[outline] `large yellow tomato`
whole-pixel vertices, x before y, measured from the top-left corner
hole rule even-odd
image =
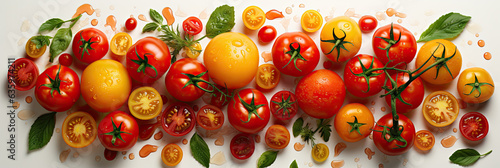
[[[125,67],[119,62],[113,60],[105,59],[96,61],[87,66],[83,72],[81,78],[81,94],[90,107],[100,112],[108,112],[113,111],[121,107],[128,99],[131,89],[131,80]]]
[[[235,89],[243,87],[250,83],[254,77],[257,71],[259,63],[259,52],[254,42],[250,38],[245,35],[240,33],[228,32],[219,35],[213,38],[208,44],[204,52],[204,63],[208,71],[209,75],[215,83],[222,86],[226,86],[230,89]]]
[[[321,32],[321,41],[320,45],[323,53],[327,56],[327,58],[335,62],[343,62],[348,60],[352,57],[356,55],[360,49],[362,41],[362,35],[359,27],[356,21],[346,16],[339,16],[328,21],[324,26]]]
[[[494,91],[494,84],[493,80],[491,76],[485,69],[477,67],[469,68],[464,70],[460,75],[457,85],[457,89],[460,96],[465,102],[470,103],[481,103],[487,101],[493,95]]]
[[[423,66],[419,71],[425,70],[428,67],[433,64],[437,61],[441,59],[449,59],[448,61],[438,65],[438,66],[431,68],[421,75],[420,77],[425,81],[432,84],[445,84],[450,82],[457,77],[460,72],[462,64],[462,58],[460,53],[456,46],[451,42],[447,40],[441,39],[438,39],[427,42],[419,50],[415,64],[416,68]]]

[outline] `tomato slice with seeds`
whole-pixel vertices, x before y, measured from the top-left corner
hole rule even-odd
[[[322,143],[319,143],[315,145],[311,151],[312,156],[315,161],[319,162],[323,162],[328,158],[329,154],[329,150],[328,146]]]
[[[195,124],[196,124],[196,117],[194,112],[190,106],[184,103],[174,103],[168,107],[164,110],[161,117],[162,127],[165,132],[173,136],[183,136],[187,134],[193,129]]]
[[[237,159],[243,160],[248,158],[254,153],[255,147],[255,143],[251,135],[243,133],[241,133],[232,138],[230,145],[231,154]]]
[[[314,10],[308,10],[304,12],[301,18],[301,25],[303,30],[307,32],[315,32],[319,30],[322,26],[323,22],[323,19],[321,15],[318,11]]]
[[[85,112],[74,112],[67,116],[64,121],[62,127],[62,136],[65,142],[70,146],[76,148],[80,148],[85,147],[91,144],[96,139],[97,131],[97,126],[96,122],[93,117],[89,114]]]
[[[487,135],[489,130],[489,126],[488,122],[486,118],[483,114],[476,112],[469,112],[462,116],[459,126],[460,127],[460,131],[463,136],[469,140],[473,141],[477,141],[482,139]]]
[[[255,80],[258,86],[264,89],[270,89],[275,88],[278,84],[280,80],[280,76],[281,74],[277,68],[272,64],[263,64],[259,66],[258,69],[257,73],[255,77]]]
[[[171,144],[167,144],[163,149],[161,155],[163,163],[168,166],[175,166],[178,164],[179,164],[183,157],[183,152],[181,148],[176,144],[175,144],[169,143]]]
[[[433,134],[430,131],[426,130],[419,130],[415,135],[415,141],[414,143],[417,148],[423,151],[427,151],[433,148],[433,147],[435,143],[435,138]]]
[[[29,57],[34,58],[38,58],[42,56],[45,52],[47,47],[47,45],[44,45],[40,48],[36,48],[36,45],[33,41],[32,43],[32,39],[36,37],[36,36],[32,37],[27,41],[25,48],[26,52],[26,53]]]
[[[37,66],[34,62],[29,59],[25,58],[20,58],[15,60],[13,64],[9,66],[8,75],[8,80],[9,84],[15,88],[15,89],[20,91],[24,91],[32,89],[35,85],[38,77],[39,75],[39,71]]]
[[[200,43],[195,43],[189,47],[184,47],[186,55],[190,58],[197,59],[200,54],[202,50],[202,47]]]
[[[132,45],[132,40],[131,36],[127,33],[123,32],[121,32],[114,35],[110,42],[110,49],[113,54],[117,56],[125,56],[128,50]]]
[[[197,115],[197,121],[198,125],[207,130],[213,130],[218,129],[223,126],[224,120],[224,115],[222,111],[218,107],[211,105],[204,105],[199,111]]]
[[[278,92],[274,94],[270,101],[270,108],[271,112],[275,118],[277,118],[281,120],[288,120],[292,118],[297,114],[298,108],[298,104],[296,98],[296,97],[293,93],[289,91],[284,90]]]
[[[282,149],[288,146],[290,139],[290,134],[287,128],[281,125],[271,125],[266,132],[265,137],[265,141],[268,146],[274,149]]]
[[[444,91],[435,91],[428,95],[424,101],[424,104],[422,110],[425,119],[432,125],[438,127],[442,127],[447,126],[453,123],[456,119],[459,113],[459,105],[457,100],[451,93]]]
[[[184,31],[188,34],[192,36],[195,35],[199,34],[202,30],[203,29],[203,25],[200,19],[196,17],[192,16],[183,21],[182,26]]]
[[[244,11],[242,15],[242,17],[244,24],[248,29],[252,30],[256,30],[262,27],[265,21],[266,21],[266,17],[264,11],[260,8],[256,6],[248,6]]]
[[[128,101],[128,106],[130,111],[133,116],[139,119],[144,120],[148,120],[153,118],[159,115],[162,109],[163,105],[163,101],[160,94],[158,92],[155,88],[146,86],[145,87],[141,87],[134,90],[130,95]]]

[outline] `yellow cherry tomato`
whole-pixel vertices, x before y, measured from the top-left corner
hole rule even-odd
[[[244,24],[248,29],[255,30],[261,28],[266,20],[265,12],[260,8],[256,6],[248,6],[244,11],[242,15],[242,17]]]
[[[441,39],[437,39],[425,43],[420,49],[417,55],[415,63],[415,67],[419,67],[423,66],[418,72],[422,71],[440,59],[449,59],[448,61],[439,65],[428,70],[420,76],[423,80],[429,83],[434,84],[445,84],[450,82],[457,77],[460,72],[462,64],[462,58],[460,53],[456,46],[451,42],[447,40]]]
[[[62,136],[65,142],[70,146],[76,148],[81,148],[85,147],[89,145],[96,139],[97,133],[97,126],[96,122],[93,117],[89,114],[85,112],[74,112],[67,116],[64,121],[62,127]]]
[[[36,44],[31,41],[35,36],[33,37],[31,37],[27,42],[25,47],[26,53],[29,57],[34,58],[38,58],[44,54],[46,50],[47,46],[47,45],[42,46],[42,47],[37,49],[36,46]]]
[[[179,164],[183,157],[183,152],[181,148],[176,144],[174,144],[170,143],[172,144],[167,144],[163,149],[161,155],[162,160],[165,165],[170,166],[175,166]]]
[[[320,35],[321,39],[321,43],[320,44],[322,52],[326,55],[329,60],[336,62],[343,62],[348,60],[352,57],[356,55],[360,49],[362,41],[362,35],[359,27],[356,21],[346,16],[340,16],[334,18],[330,20],[324,25]]]
[[[321,27],[323,23],[323,19],[321,15],[318,11],[314,10],[308,10],[304,12],[301,18],[301,25],[303,30],[307,32],[314,32],[318,31]]]
[[[114,55],[119,56],[123,56],[127,53],[128,49],[132,46],[132,39],[130,35],[124,32],[121,32],[114,35],[110,42],[110,49]]]
[[[191,46],[190,47],[194,50],[192,50],[188,47],[184,47],[186,55],[190,58],[196,59],[200,54],[202,49],[202,47],[200,43],[196,43]]]
[[[451,93],[444,91],[435,91],[427,96],[423,103],[422,112],[426,120],[432,125],[438,127],[442,127],[447,126],[453,123],[456,119],[459,113],[459,105],[457,100]]]
[[[281,74],[277,68],[272,64],[263,64],[258,67],[257,75],[255,76],[255,80],[258,86],[264,89],[270,89],[275,88],[278,84],[280,80],[280,74]]]
[[[146,86],[135,89],[131,94],[128,100],[128,106],[130,111],[133,116],[139,119],[144,120],[148,120],[153,118],[159,115],[162,110],[163,104],[163,102],[161,96],[156,89],[152,87],[151,87]]]
[[[463,71],[460,75],[457,85],[458,92],[460,96],[465,102],[470,103],[481,103],[487,101],[493,95],[494,91],[494,84],[493,80],[491,76],[485,69],[477,67],[469,68]]]
[[[328,158],[329,154],[329,150],[328,146],[322,143],[318,143],[312,148],[311,153],[314,160],[318,162],[323,162]]]

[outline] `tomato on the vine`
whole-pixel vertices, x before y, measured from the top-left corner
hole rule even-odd
[[[224,94],[221,92],[216,91],[212,93],[205,92],[205,93],[202,97],[203,101],[207,104],[213,105],[217,107],[221,108],[229,103],[230,99],[231,98],[224,96],[227,95],[231,95],[233,94],[233,90],[232,89],[228,89],[218,85],[216,85],[214,86],[218,88],[216,89],[223,91]],[[210,86],[208,90],[212,90],[214,88]]]
[[[159,115],[161,112],[163,105],[162,99],[161,96],[155,88],[147,86],[146,86],[135,89],[130,95],[130,96],[128,100],[128,107],[132,115],[137,118],[143,120],[147,120],[152,119]]]
[[[114,111],[105,116],[100,122],[98,128],[98,136],[101,143],[104,147],[110,150],[117,151],[126,151],[133,147],[137,141],[139,133],[139,129],[138,125],[136,121],[133,117],[126,113],[122,111]]]
[[[255,80],[258,86],[263,89],[271,89],[275,88],[278,84],[280,80],[281,73],[280,72],[275,65],[271,64],[263,64],[259,66],[258,69],[257,73],[255,77]]]
[[[46,109],[50,111],[62,112],[67,110],[71,108],[75,103],[80,96],[80,83],[79,78],[75,71],[67,67],[60,65],[53,65],[45,70],[38,78],[36,82],[35,96],[39,104]]]
[[[183,136],[187,134],[193,129],[196,124],[196,116],[192,108],[188,105],[184,103],[176,103],[172,104],[164,110],[161,116],[161,124],[164,131],[169,134],[173,136]]]
[[[383,68],[384,66],[378,59],[372,56],[365,54],[359,54],[348,61],[344,69],[344,82],[346,86],[347,91],[353,95],[359,97],[367,97],[372,96],[380,92],[383,86],[386,79],[386,75],[383,70],[372,71],[368,72],[372,69]]]
[[[235,128],[241,132],[250,134],[254,134],[262,130],[266,126],[270,119],[270,112],[268,102],[264,94],[257,90],[248,88],[239,91],[233,98],[229,103],[228,108],[228,119],[231,125]]]
[[[252,30],[256,30],[262,27],[262,26],[266,20],[266,17],[264,11],[260,8],[256,6],[249,6],[243,11],[242,18],[243,21],[245,26],[249,29]]]
[[[396,108],[398,113],[405,113],[410,111],[416,108],[421,104],[424,97],[425,92],[423,83],[419,76],[417,78],[410,83],[400,94],[400,98],[396,98]],[[398,87],[405,84],[405,83],[409,81],[410,78],[408,73],[407,73],[402,72],[391,75],[391,77],[397,84],[398,85],[394,87]],[[386,96],[385,97],[386,102],[390,107],[391,105],[391,96],[390,94]],[[391,83],[392,82],[387,82],[386,85],[388,89],[392,89],[393,87]],[[387,93],[388,91],[384,92]],[[404,102],[401,101],[403,100]]]
[[[489,128],[489,124],[486,117],[482,114],[477,112],[470,112],[463,115],[460,121],[459,128],[462,135],[467,139],[473,141],[477,141],[482,139],[488,134]]]
[[[154,37],[146,37],[138,41],[130,47],[126,55],[126,64],[127,70],[130,76],[135,80],[139,82],[144,83],[150,84],[154,82],[163,76],[170,66],[171,58],[170,52],[167,45],[159,39]]]
[[[334,124],[335,129],[340,137],[344,140],[348,142],[356,142],[365,138],[371,134],[375,121],[372,113],[365,105],[357,103],[352,103],[344,106],[338,112],[335,117]]]
[[[87,146],[91,144],[96,139],[97,135],[97,126],[96,122],[93,117],[89,114],[85,112],[74,112],[67,116],[64,121],[62,127],[62,131],[61,129],[63,139],[65,143],[72,147],[77,148],[82,148]]]
[[[137,25],[137,20],[135,18],[131,17],[127,19],[125,23],[125,28],[129,31],[131,31],[135,29]]]
[[[59,60],[59,64],[63,65],[64,66],[68,67],[72,64],[73,60],[73,58],[71,54],[67,53],[64,53],[60,55],[58,59]]]
[[[265,141],[267,145],[271,148],[276,149],[282,149],[288,146],[288,145],[290,141],[290,134],[287,128],[281,125],[271,125],[267,130],[265,136]]]
[[[240,133],[233,137],[230,144],[230,150],[233,157],[237,159],[242,160],[246,159],[253,155],[255,148],[255,143],[251,135],[243,133]]]
[[[182,26],[184,31],[188,34],[192,36],[195,35],[199,34],[202,30],[203,29],[203,25],[200,19],[196,17],[192,16],[183,21]]]
[[[19,58],[14,61],[9,67],[8,74],[8,80],[9,84],[15,88],[15,89],[20,91],[24,91],[32,89],[35,85],[39,76],[39,71],[37,66],[32,60],[25,58]]]
[[[390,130],[393,125],[393,118],[392,113],[388,113],[379,119],[376,124],[373,130],[373,140],[377,148],[384,154],[392,156],[396,155],[400,155],[407,152],[414,145],[415,133],[415,128],[411,120],[402,114],[398,114],[399,118],[399,124],[398,131],[400,135],[399,140],[392,136]]]
[[[281,120],[288,120],[292,118],[297,114],[298,110],[298,104],[296,98],[296,97],[292,92],[283,90],[278,92],[273,95],[270,101],[270,108],[271,112],[275,118],[277,118]]]
[[[319,51],[315,43],[309,36],[304,33],[300,32],[287,32],[279,36],[275,41],[272,48],[272,52],[273,62],[280,72],[284,74],[293,76],[297,77],[306,75],[315,69],[319,61],[320,55]]]
[[[319,30],[323,24],[323,19],[320,13],[316,10],[307,10],[302,14],[301,21],[301,25],[303,30],[307,32],[315,32]]]
[[[389,63],[388,66],[392,67],[397,65],[399,67],[403,67],[412,61],[416,54],[417,50],[417,44],[415,38],[411,32],[405,28],[397,24],[392,24],[381,27],[374,32],[372,40],[372,46],[376,56],[381,62],[385,64]]]
[[[438,65],[429,69],[420,76],[423,80],[432,84],[444,84],[449,83],[459,75],[461,69],[462,63],[462,58],[460,53],[457,47],[451,42],[447,40],[441,39],[437,39],[425,43],[420,49],[417,56],[415,63],[415,67],[422,67],[416,72],[421,72],[436,62],[440,60],[448,60],[445,62],[439,63]]]
[[[362,35],[359,27],[356,21],[346,16],[340,16],[334,18],[330,20],[326,23],[321,31],[320,40],[321,49],[328,59],[334,62],[343,62],[348,60],[357,54],[360,49],[362,42]]]
[[[444,127],[449,125],[453,123],[456,119],[459,114],[459,104],[457,100],[451,93],[444,91],[435,91],[428,95],[425,100],[422,108],[422,112],[425,119],[432,125],[438,127]]]
[[[276,38],[277,34],[277,32],[273,25],[266,25],[261,28],[258,33],[258,37],[259,41],[263,42],[264,43],[268,43],[272,41]]]
[[[368,33],[372,31],[377,27],[378,23],[377,19],[374,17],[370,15],[365,15],[360,18],[358,23],[361,31],[364,33]]]
[[[209,86],[208,82],[209,80],[209,76],[205,67],[202,63],[195,59],[189,58],[185,58],[177,61],[173,63],[165,78],[165,85],[168,92],[175,98],[181,101],[190,102],[198,99],[207,91]],[[206,81],[201,83],[201,80]]]
[[[198,111],[196,120],[198,125],[207,130],[215,130],[221,128],[224,122],[224,115],[220,108],[217,107],[212,105],[205,105]]]
[[[426,130],[421,130],[417,132],[415,136],[415,141],[414,143],[417,148],[423,151],[427,151],[433,148],[433,147],[435,143],[435,138],[433,134],[430,131]]]
[[[170,143],[171,144],[167,144],[162,150],[161,157],[164,164],[168,166],[175,166],[179,164],[183,157],[183,152],[181,148],[176,144]]]
[[[74,37],[72,45],[72,50],[76,58],[80,61],[89,64],[102,58],[108,53],[109,47],[107,36],[100,30],[93,28],[87,28],[78,32]]]
[[[472,67],[474,68],[469,68],[464,70],[460,75],[457,85],[458,94],[462,98],[464,102],[471,103],[481,103],[486,101],[490,99],[494,92],[494,82],[491,76],[485,69],[477,67]]]

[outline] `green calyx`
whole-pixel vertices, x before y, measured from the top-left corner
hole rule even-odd
[[[82,43],[79,47],[81,54],[82,52],[81,58],[82,60],[85,53],[88,54],[89,54],[89,50],[96,50],[90,46],[95,43],[97,43],[100,41],[92,41],[93,36],[86,41],[83,37],[82,33],[84,32],[80,33],[81,39],[80,37],[80,42]]]
[[[383,73],[375,73],[372,71],[368,71],[371,69],[373,69],[374,57],[372,57],[372,60],[370,65],[367,69],[364,65],[359,57],[358,58],[359,62],[361,66],[363,72],[362,72],[358,74],[354,73],[350,67],[349,69],[352,74],[358,77],[364,77],[367,84],[367,90],[362,92],[368,93],[370,89],[370,82],[369,78],[377,76]]]
[[[222,96],[220,98],[221,102],[223,97],[224,99],[224,103],[226,102],[228,97],[231,98],[232,98],[232,94],[230,95],[228,95],[229,90],[228,92],[227,86],[225,87],[226,91],[227,92],[224,92],[218,88],[213,84],[201,78],[209,71],[205,71],[197,75],[186,73],[182,73],[180,74],[186,75],[189,79],[189,81],[184,85],[182,89],[190,85],[193,85],[198,88],[208,93],[213,93],[211,94],[215,97],[216,96],[215,91],[216,91],[220,92]],[[209,90],[202,87],[197,83],[201,83],[200,82],[208,84],[208,85],[214,89],[210,90]]]
[[[378,47],[379,49],[384,50],[386,51],[386,55],[389,61],[390,60],[391,60],[389,56],[389,51],[391,47],[399,42],[401,38],[401,34],[403,33],[400,32],[398,40],[395,40],[394,38],[393,23],[391,23],[390,35],[390,39],[382,37],[377,37],[375,38],[379,38],[383,40],[389,44],[384,48]]]
[[[60,90],[60,86],[61,82],[67,82],[65,81],[64,81],[59,78],[59,75],[61,67],[60,65],[59,68],[54,79],[53,79],[47,74],[46,74],[50,81],[50,83],[41,85],[39,87],[45,86],[46,87],[51,88],[50,93],[52,97],[54,97],[53,92],[56,91],[60,94],[61,94]]]
[[[394,139],[405,144],[402,145],[396,144],[397,147],[393,148],[394,149],[405,148],[408,144],[408,143],[401,135],[404,129],[405,128],[401,125],[399,125],[397,130],[391,128],[395,128],[382,125],[381,125],[376,124],[384,129],[382,131],[378,130],[374,130],[372,131],[380,132],[382,133],[382,137],[388,142],[392,142]],[[387,135],[388,133],[390,138],[387,138]]]
[[[150,78],[156,78],[158,76],[158,72],[156,68],[152,65],[148,63],[148,55],[153,55],[150,53],[145,53],[142,59],[140,55],[139,56],[137,49],[135,48],[136,55],[138,59],[136,60],[131,59],[131,61],[139,65],[137,72],[141,72],[145,74],[146,76],[146,72],[145,71],[148,67],[154,70],[156,74],[155,76],[150,76]]]
[[[359,130],[361,126],[366,125],[366,123],[359,123],[357,118],[356,116],[352,116],[355,118],[354,121],[355,122],[346,122],[351,126],[351,130],[349,131],[350,133],[354,131],[357,131],[359,135],[363,135],[359,132],[361,131]]]
[[[290,54],[291,56],[290,60],[285,66],[281,67],[284,68],[289,65],[292,61],[293,60],[294,65],[296,69],[300,72],[303,72],[297,67],[296,63],[298,59],[300,59],[304,61],[308,61],[300,54],[301,49],[300,44],[296,42],[294,42],[289,45],[290,50],[284,54]],[[295,48],[294,45],[294,44],[296,44],[299,46]]]
[[[246,103],[240,96],[238,93],[238,97],[240,101],[248,112],[248,120],[246,121],[244,121],[240,119],[243,123],[247,123],[250,122],[253,113],[255,115],[260,119],[263,120],[259,115],[257,111],[260,107],[264,106],[266,104],[262,104],[256,105],[254,100],[255,98],[255,96],[252,90],[252,99],[250,103],[251,104]]]
[[[289,117],[290,117],[290,113],[289,109],[291,109],[293,104],[297,102],[298,101],[291,102],[290,99],[291,96],[288,96],[286,100],[284,97],[284,95],[282,95],[282,97],[281,102],[271,101],[274,103],[278,105],[280,107],[277,110],[277,111],[282,110],[282,116],[288,115],[286,116]]]
[[[478,98],[481,94],[481,86],[486,85],[490,85],[488,86],[495,87],[492,84],[488,83],[479,83],[479,82],[476,75],[474,76],[475,78],[475,82],[473,83],[464,84],[467,86],[471,86],[472,88],[470,92],[471,93],[466,94],[466,93],[463,94],[468,95],[469,95],[476,90],[478,91],[478,94],[474,95],[475,98]]]
[[[116,146],[115,143],[117,138],[124,142],[126,142],[122,137],[121,135],[122,133],[131,135],[131,133],[127,132],[121,131],[121,128],[123,123],[122,121],[118,127],[117,127],[113,120],[112,116],[111,118],[112,125],[113,127],[113,131],[107,132],[109,133],[104,133],[104,135],[112,135],[113,137],[111,141],[111,143],[115,146]]]
[[[436,75],[434,79],[437,79],[438,76],[441,68],[443,67],[446,68],[446,69],[451,77],[454,78],[454,77],[446,63],[447,63],[447,61],[451,59],[455,56],[457,51],[456,47],[455,46],[455,51],[452,56],[448,57],[445,57],[446,53],[446,48],[442,43],[438,43],[438,47],[434,50],[431,56],[433,58],[437,61],[435,62],[440,62],[435,66],[436,68]],[[438,50],[441,45],[443,46],[443,51],[441,57],[433,55]],[[438,61],[440,60],[446,60],[444,61]]]
[[[338,37],[335,33],[335,28],[333,28],[332,33],[334,39],[329,40],[325,40],[321,39],[320,41],[334,44],[334,45],[331,50],[331,51],[325,54],[327,55],[331,53],[336,49],[337,51],[337,61],[336,61],[337,63],[340,57],[340,51],[341,49],[345,50],[349,52],[350,51],[346,49],[344,45],[347,44],[349,44],[353,45],[351,42],[347,41],[345,41],[345,39],[347,36],[344,30],[340,29],[343,33],[345,35],[341,38]]]

